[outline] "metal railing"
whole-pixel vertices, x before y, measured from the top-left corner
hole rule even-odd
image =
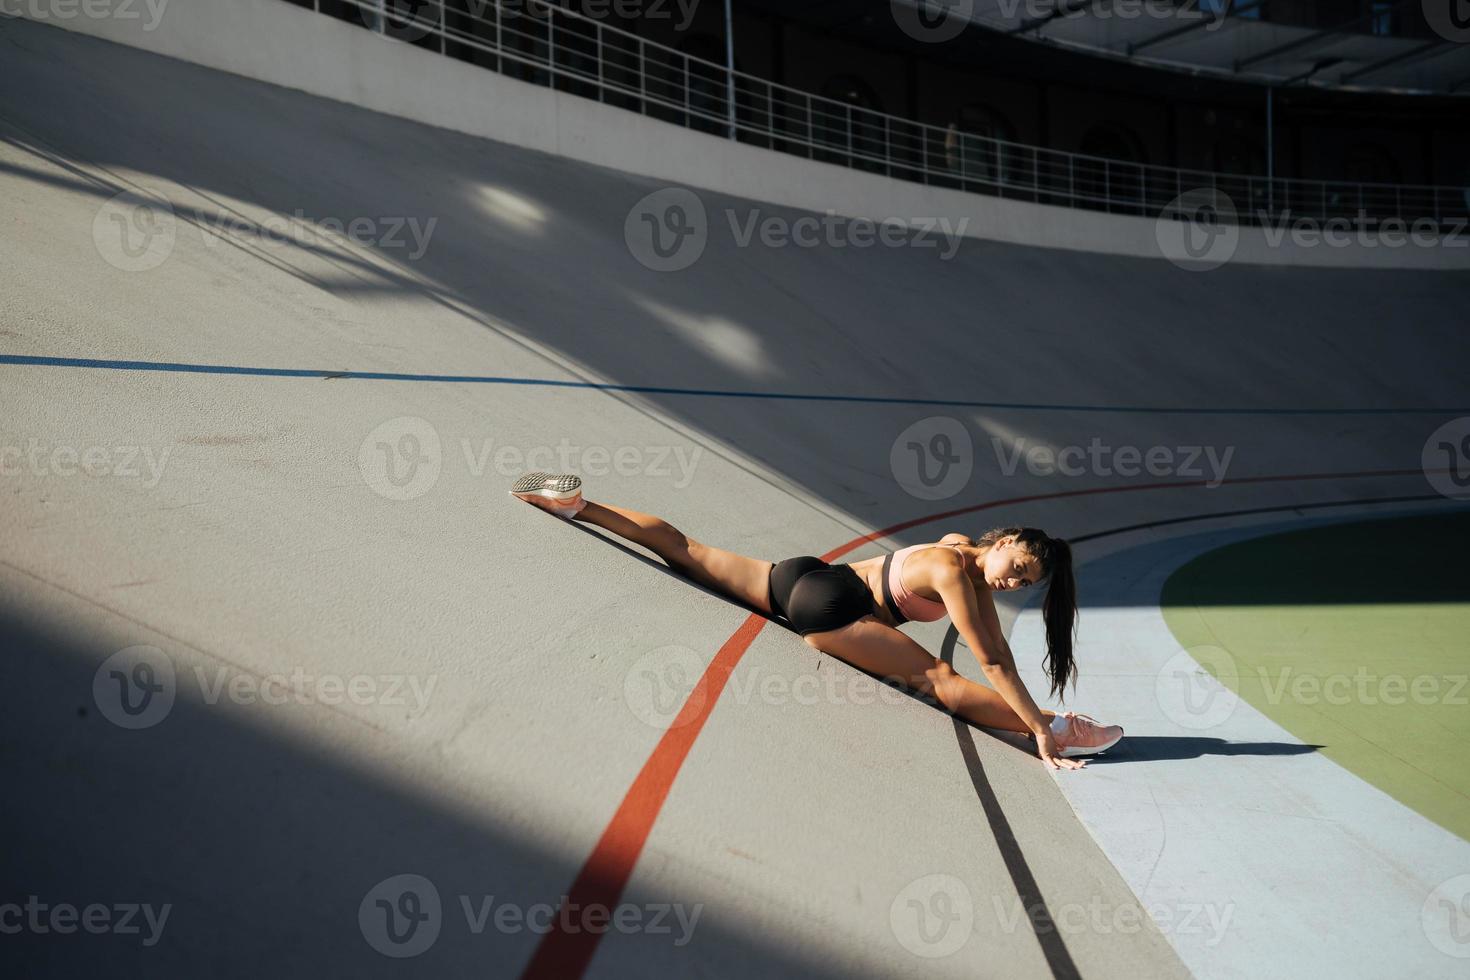
[[[367,29],[502,73],[741,142],[905,180],[1013,199],[1132,215],[1192,217],[1203,193],[1224,223],[1271,224],[1303,218],[1324,222],[1335,218],[1374,226],[1395,218],[1414,228],[1462,226],[1470,212],[1470,188],[1267,177],[1148,165],[1038,147],[918,122],[780,85],[668,47],[545,0],[418,0],[314,0],[289,1],[361,23]]]

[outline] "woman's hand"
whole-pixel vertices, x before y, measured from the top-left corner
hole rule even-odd
[[[1085,760],[1081,760],[1061,757],[1053,735],[1049,730],[1045,730],[1035,735],[1038,753],[1044,764],[1053,769],[1079,769],[1085,766]]]

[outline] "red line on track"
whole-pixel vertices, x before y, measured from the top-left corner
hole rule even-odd
[[[769,619],[753,613],[721,647],[641,769],[570,888],[563,906],[583,910],[595,904],[611,910],[617,905],[677,775],[735,667]],[[574,931],[562,928],[565,918],[560,911],[545,934],[522,975],[522,980],[571,980],[583,976],[606,929],[593,930],[582,926]],[[820,557],[829,562],[867,543],[922,524],[1008,505],[1082,496],[1207,486],[1209,481],[1194,481],[1095,488],[1024,496],[987,502],[910,520],[854,539]],[[1237,484],[1422,475],[1424,470],[1414,469],[1267,476],[1224,479],[1220,484]]]

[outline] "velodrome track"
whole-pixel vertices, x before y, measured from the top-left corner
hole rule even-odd
[[[590,497],[658,513],[697,538],[747,554],[848,556],[1018,521],[1069,537],[1224,512],[1431,498],[1419,454],[1433,428],[1470,408],[1463,372],[1470,275],[1225,266],[1203,275],[1154,261],[965,241],[947,261],[933,249],[739,246],[723,220],[796,213],[701,191],[712,229],[699,261],[674,273],[648,269],[627,246],[626,221],[658,183],[405,122],[19,21],[0,20],[0,229],[8,259],[0,302],[0,433],[9,455],[0,506],[0,611],[9,702],[0,731],[6,785],[4,898],[171,907],[160,936],[6,934],[23,975],[546,976],[1188,976],[1190,946],[1144,917],[1132,867],[1105,849],[1115,824],[1081,798],[1147,756],[1051,775],[1015,742],[961,726],[914,699],[871,696],[860,675],[629,546],[533,510],[504,494],[513,475],[570,450]],[[1227,467],[1140,475],[1047,473],[1005,463],[1016,446],[1088,446],[1166,447],[1175,466],[1208,446]],[[167,717],[134,730],[107,708],[104,660],[141,645],[175,671]],[[431,944],[411,958],[380,955],[373,911],[403,874],[432,881],[441,906]],[[655,929],[539,932],[493,914],[566,901],[626,903]],[[421,249],[268,232],[293,216],[434,222]],[[1083,591],[1081,684],[1068,706],[1119,705],[1116,663],[1135,654],[1088,628],[1105,610]],[[172,211],[173,228],[152,253],[118,251],[112,200],[124,192]],[[960,489],[936,498],[910,470],[909,442],[934,447],[943,433],[970,470]],[[973,677],[979,669],[943,621],[907,631]],[[913,905],[965,923],[963,942],[946,953],[909,918]],[[107,459],[109,475],[79,473],[56,448]],[[305,696],[269,704],[269,676],[295,677]],[[1423,956],[1419,976],[1455,976],[1455,958]],[[1034,671],[1042,651],[1023,629],[1015,652]],[[367,684],[364,698],[343,697],[326,680]],[[1077,547],[1084,562],[1110,551],[1101,539]],[[1169,758],[1169,780],[1188,779],[1189,760]],[[1331,915],[1303,894],[1295,912]]]

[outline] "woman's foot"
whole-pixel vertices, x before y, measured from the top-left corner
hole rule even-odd
[[[550,474],[540,471],[534,471],[521,476],[508,492],[520,499],[560,517],[569,519],[577,515],[587,504],[581,494],[581,480],[578,476],[566,474]]]
[[[1051,728],[1061,757],[1069,757],[1099,753],[1115,745],[1125,735],[1122,726],[1103,726],[1088,716],[1074,712],[1068,711],[1055,715]]]

